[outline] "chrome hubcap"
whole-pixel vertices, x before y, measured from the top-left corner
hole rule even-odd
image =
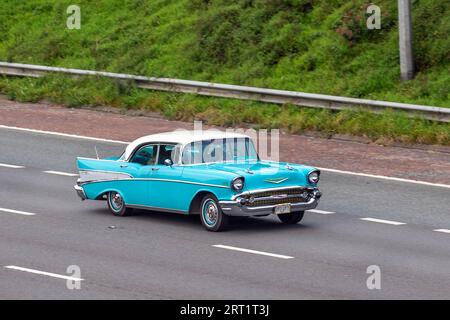
[[[123,205],[123,200],[119,193],[114,193],[113,195],[112,193],[111,200],[112,204],[115,209],[119,210],[121,209]]]
[[[218,209],[216,205],[212,200],[209,200],[205,203],[204,208],[204,216],[205,220],[208,225],[213,225],[217,222],[218,218]]]

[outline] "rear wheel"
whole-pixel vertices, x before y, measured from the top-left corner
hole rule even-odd
[[[300,212],[295,212],[286,214],[282,214],[278,215],[278,217],[282,223],[287,224],[296,224],[301,221],[304,215],[304,211],[298,211]]]
[[[131,214],[133,210],[134,209],[128,208],[127,208],[124,201],[122,196],[117,192],[109,192],[107,195],[107,200],[108,206],[110,210],[114,215],[119,216],[126,216]]]
[[[203,226],[209,231],[216,232],[224,230],[228,226],[229,222],[229,217],[223,213],[217,200],[217,198],[212,195],[207,195],[202,199],[201,206],[201,210],[200,215]]]

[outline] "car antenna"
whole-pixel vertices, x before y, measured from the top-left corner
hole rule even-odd
[[[96,145],[94,147],[97,159],[99,160],[100,159],[98,153]]]

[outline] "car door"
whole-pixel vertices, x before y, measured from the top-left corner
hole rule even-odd
[[[151,170],[151,180],[149,184],[148,195],[152,207],[163,210],[172,211],[187,211],[191,199],[184,199],[182,189],[183,184],[181,180],[183,169],[183,167],[178,165],[177,162],[179,146],[172,144],[166,144],[162,143],[159,144],[157,160]],[[172,165],[165,164],[165,160],[170,160]]]
[[[150,143],[140,147],[132,156],[130,160],[122,163],[122,170],[131,174],[133,178],[126,193],[127,202],[129,205],[150,206],[152,205],[152,201],[148,196],[148,192],[150,181],[149,179],[152,178],[152,170],[154,167],[156,160],[158,148],[158,144],[154,143]]]

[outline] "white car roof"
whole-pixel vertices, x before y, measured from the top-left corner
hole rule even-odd
[[[129,144],[126,148],[125,152],[124,159],[129,159],[135,148],[141,145],[154,142],[161,142],[178,144],[185,145],[197,141],[217,139],[232,138],[250,138],[249,136],[242,134],[230,132],[226,132],[217,130],[193,131],[195,130],[180,130],[176,131],[168,132],[144,136],[135,140]]]

